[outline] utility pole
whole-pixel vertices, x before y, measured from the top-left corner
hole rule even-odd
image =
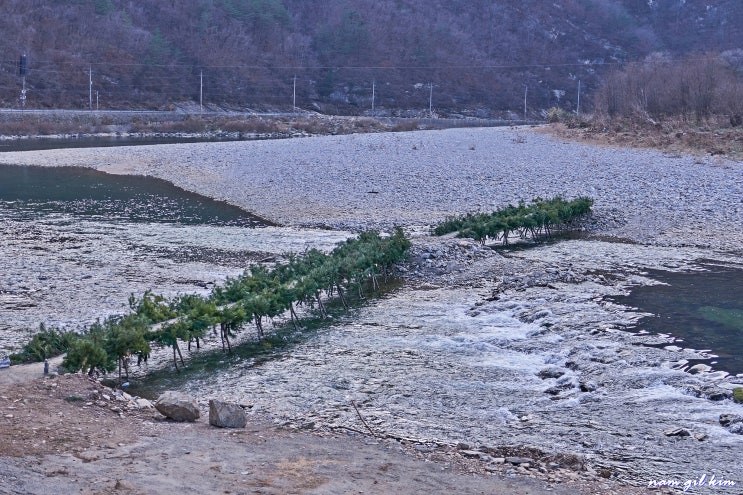
[[[22,110],[25,110],[26,96],[26,85],[27,63],[27,57],[25,54],[21,56],[19,62],[19,74],[22,79],[22,88],[20,98],[22,105]]]
[[[92,110],[92,85],[93,87],[92,78],[92,66],[90,66],[89,71],[89,108],[91,112]]]
[[[430,83],[429,84],[429,113],[430,117],[433,117],[432,108],[432,90],[433,86],[432,82]]]
[[[373,79],[372,90],[372,103],[371,107],[372,111],[372,116],[376,115],[375,114],[375,82]]]
[[[580,102],[581,86],[581,82],[579,78],[578,83],[578,90],[577,105],[576,114],[579,118],[580,114]]]
[[[525,84],[524,101],[524,119],[526,122],[527,118],[527,101],[528,85]]]
[[[99,109],[99,92],[100,91],[96,90],[96,111],[100,110]]]
[[[203,113],[203,71],[204,70],[200,71],[200,112]]]
[[[297,78],[296,75],[294,75],[293,80],[293,111],[297,112],[296,111],[297,107],[296,106],[296,82]]]

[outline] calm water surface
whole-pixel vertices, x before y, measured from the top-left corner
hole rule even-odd
[[[88,169],[71,167],[52,168],[19,166],[1,166],[0,171],[0,218],[9,215],[16,217],[35,216],[40,214],[61,213],[90,218],[136,222],[159,222],[189,224],[204,224],[228,226],[254,226],[268,225],[265,221],[237,207],[182,190],[165,181],[149,177],[112,175]]]
[[[109,137],[91,136],[92,137],[69,138],[57,138],[49,137],[22,139],[0,140],[0,152],[25,151],[72,148],[107,147],[136,146],[145,145],[170,144],[205,142],[234,141],[235,139],[226,138],[222,139],[218,138],[153,136],[134,137],[124,136],[113,136]]]
[[[635,307],[641,311],[654,314],[639,321],[638,329],[671,335],[681,340],[680,346],[708,350],[719,357],[711,361],[713,368],[736,374],[743,373],[743,272],[740,268],[710,264],[702,264],[703,270],[694,272],[676,272],[649,270],[649,276],[663,284],[635,287],[629,295],[613,298],[617,302]]]

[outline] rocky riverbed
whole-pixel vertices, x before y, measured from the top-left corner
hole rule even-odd
[[[329,136],[273,141],[234,142],[2,153],[0,163],[88,167],[112,173],[148,175],[165,179],[187,190],[232,203],[262,217],[287,225],[308,225],[352,228],[387,227],[394,225],[427,225],[448,215],[472,211],[489,211],[509,203],[560,194],[569,197],[584,195],[596,198],[595,210],[606,223],[603,233],[661,245],[696,245],[718,249],[739,249],[743,242],[743,164],[715,157],[664,154],[656,151],[592,146],[553,139],[528,128],[483,128],[399,133]]]
[[[248,403],[281,424],[312,429],[348,429],[417,440],[420,445],[466,445],[487,463],[505,455],[504,446],[524,446],[545,459],[573,455],[595,472],[635,486],[661,479],[685,480],[707,474],[743,483],[737,461],[743,438],[719,422],[721,414],[743,415],[729,397],[742,378],[702,367],[689,372],[690,362],[709,360],[709,352],[685,348],[671,337],[628,332],[643,313],[609,302],[605,297],[625,293],[634,285],[654,284],[646,270],[698,270],[700,258],[739,267],[743,247],[743,164],[708,157],[670,156],[652,151],[603,148],[559,141],[527,129],[463,129],[446,131],[323,137],[270,142],[211,143],[118,149],[65,150],[2,154],[0,162],[19,164],[87,166],[110,172],[154,175],[184,188],[233,203],[261,216],[292,227],[330,226],[340,230],[401,224],[413,238],[413,257],[401,267],[406,282],[380,299],[373,299],[265,360],[232,359],[210,376],[158,377],[151,387],[178,387],[201,395]],[[428,237],[427,225],[450,214],[493,209],[510,202],[554,195],[594,197],[596,214],[585,224],[589,237],[499,253],[462,239]],[[121,305],[131,288],[112,275],[108,293]],[[324,232],[309,229],[300,235],[310,243],[323,241]],[[57,289],[71,301],[82,289],[71,284]],[[129,280],[138,280],[153,261],[145,259]],[[42,308],[53,315],[64,306],[51,302]],[[174,263],[184,276],[196,269],[188,264]],[[183,243],[176,235],[167,245]]]

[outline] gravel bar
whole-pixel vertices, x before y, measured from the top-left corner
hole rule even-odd
[[[651,244],[704,247],[732,251],[743,250],[743,164],[716,157],[673,155],[657,151],[606,147],[563,141],[527,127],[511,127],[328,136],[266,141],[218,142],[112,148],[70,149],[0,153],[0,163],[52,166],[84,166],[112,173],[147,175],[165,179],[184,189],[229,202],[279,224],[353,229],[432,224],[448,216],[473,211],[491,211],[509,203],[560,194],[569,199],[583,194],[595,198],[595,225],[600,232]]]

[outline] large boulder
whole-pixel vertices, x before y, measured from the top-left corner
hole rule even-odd
[[[182,393],[171,391],[165,391],[158,399],[155,403],[155,408],[163,415],[175,421],[184,422],[192,422],[200,417],[200,413],[198,405],[194,399]]]
[[[247,418],[244,410],[239,404],[224,402],[216,400],[210,400],[209,405],[209,421],[210,425],[223,428],[244,428],[247,422]]]

